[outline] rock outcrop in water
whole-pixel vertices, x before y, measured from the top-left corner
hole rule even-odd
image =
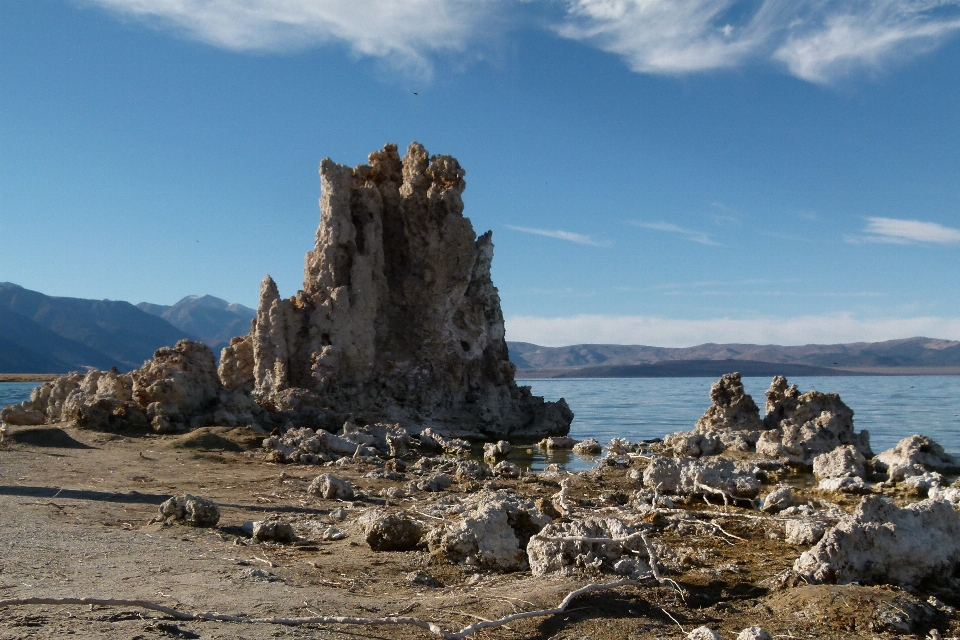
[[[80,427],[104,431],[149,428],[161,433],[180,431],[212,424],[232,426],[255,424],[262,410],[249,396],[224,389],[218,376],[213,355],[204,344],[183,339],[173,347],[165,347],[156,351],[153,360],[146,361],[142,367],[128,374],[111,371],[92,370],[83,375],[72,372],[34,388],[28,401],[5,408],[0,415],[0,419],[11,424],[38,424],[61,421],[73,421]]]
[[[84,376],[74,373],[37,388],[30,401],[4,410],[3,420],[15,424],[34,424],[72,418],[92,428],[115,429],[150,425],[162,432],[212,424],[251,424],[286,430],[295,427],[338,431],[345,422],[399,424],[414,435],[426,429],[443,436],[537,438],[568,433],[573,415],[563,399],[549,403],[514,382],[515,366],[509,361],[499,296],[489,274],[494,251],[490,231],[478,238],[463,212],[464,171],[452,156],[429,156],[421,145],[413,142],[402,160],[395,144],[369,155],[369,164],[350,168],[325,159],[321,164],[321,217],[314,250],[307,254],[303,290],[284,300],[269,275],[262,281],[259,307],[249,335],[235,338],[222,354],[218,371],[207,347],[187,340],[157,351],[155,358],[130,375],[93,371]]]
[[[745,393],[739,372],[723,376],[712,385],[710,395],[713,404],[697,422],[694,431],[668,434],[664,439],[665,446],[678,456],[716,455],[726,451],[754,452],[763,457],[779,459],[794,464],[810,467],[817,456],[829,453],[840,447],[850,446],[866,460],[872,457],[868,431],[854,432],[853,411],[834,393],[827,394],[814,390],[802,394],[782,376],[775,376],[766,395],[766,414],[761,422],[758,408],[750,395]]]
[[[301,425],[336,430],[351,413],[357,421],[399,423],[415,433],[423,428],[469,436],[536,436],[567,433],[573,416],[565,402],[547,403],[514,383],[515,366],[509,362],[498,293],[489,276],[493,252],[490,231],[478,238],[463,212],[464,171],[452,156],[429,156],[422,146],[413,142],[402,160],[393,144],[369,155],[369,163],[352,168],[325,159],[321,165],[321,218],[314,250],[307,254],[303,289],[290,299],[283,299],[269,275],[262,283],[258,315],[248,336],[234,340],[221,356],[220,374],[227,389],[248,390],[269,409],[295,411]]]
[[[811,466],[816,456],[830,452],[840,446],[852,445],[859,454],[868,459],[874,457],[869,444],[869,433],[865,430],[858,433],[854,431],[853,418],[854,412],[834,393],[823,393],[814,389],[801,395],[795,385],[788,386],[785,378],[777,375],[767,393],[767,412],[763,422],[765,431],[757,442],[756,449],[758,453],[771,457],[783,458],[793,463]]]

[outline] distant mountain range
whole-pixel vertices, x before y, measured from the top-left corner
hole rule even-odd
[[[175,327],[196,337],[209,346],[218,350],[229,343],[231,338],[249,333],[252,319],[256,317],[256,310],[208,295],[185,297],[172,306],[168,306],[142,302],[136,305],[140,309],[152,315],[161,317]]]
[[[171,306],[142,304],[135,306],[129,302],[48,296],[4,281],[0,285],[0,373],[59,373],[91,367],[106,369],[114,366],[124,372],[140,367],[159,347],[171,345],[184,338],[203,341],[217,354],[233,335],[244,335],[249,332],[250,320],[256,312],[241,305],[234,305],[210,296],[190,296]]]
[[[0,373],[59,373],[91,367],[129,371],[142,365],[158,348],[188,338],[206,343],[217,354],[235,336],[247,334],[256,311],[209,295],[186,297],[170,306],[142,302],[135,306],[127,302],[46,296],[11,283],[0,283]],[[876,343],[790,346],[737,344],[707,344],[686,348],[589,344],[550,348],[522,342],[509,342],[510,359],[517,365],[517,378],[552,377],[715,377],[735,370],[746,376],[894,374],[960,374],[960,342],[919,337]]]
[[[852,375],[875,374],[960,374],[960,342],[917,337],[874,343],[789,346],[738,344],[707,344],[685,348],[669,348],[634,345],[609,345],[589,344],[560,347],[544,347],[529,343],[508,342],[511,360],[518,366],[517,377],[650,377],[713,376],[737,370],[744,375]]]

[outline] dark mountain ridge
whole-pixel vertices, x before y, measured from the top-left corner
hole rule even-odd
[[[672,371],[672,375],[697,371],[714,370],[704,362],[744,363],[740,367],[764,371],[784,369],[785,365],[802,365],[810,368],[808,373],[796,373],[792,375],[840,375],[905,372],[916,373],[960,373],[960,342],[921,337],[873,343],[862,342],[827,345],[814,344],[795,346],[711,343],[685,348],[674,348],[633,345],[586,344],[561,347],[544,347],[528,343],[508,342],[512,360],[518,367],[517,377],[530,377],[542,375],[572,377],[575,371],[586,377],[606,377],[614,375],[629,377],[650,375],[659,377],[658,372]]]
[[[128,302],[50,296],[9,283],[0,283],[0,307],[4,312],[0,329],[0,361],[3,372],[47,373],[92,367],[107,369],[114,365],[123,371],[141,366],[158,347],[175,344],[180,339],[194,337],[160,318],[144,312]]]
[[[231,303],[210,295],[187,296],[173,305],[161,305],[143,302],[136,305],[140,310],[162,318],[174,326],[197,337],[217,353],[235,336],[246,335],[250,330],[250,321],[257,316],[255,310],[236,303]]]
[[[235,336],[248,334],[255,310],[211,296],[188,296],[173,305],[164,305],[48,296],[10,283],[0,283],[0,373],[59,373],[91,367],[107,369],[113,366],[125,371],[138,367],[159,347],[170,346],[184,338],[202,340],[216,353]],[[710,343],[692,347],[673,348],[636,345],[585,344],[560,347],[545,347],[525,342],[509,342],[510,360],[516,364],[518,378],[545,377],[642,377],[715,376],[738,369],[744,375],[841,375],[931,373],[960,374],[960,341],[916,337],[875,343],[862,342],[830,345],[813,344],[797,346]]]

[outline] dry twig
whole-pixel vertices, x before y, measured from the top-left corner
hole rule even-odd
[[[343,616],[283,617],[252,618],[209,612],[190,613],[145,600],[102,599],[96,598],[28,598],[0,600],[0,608],[15,606],[36,605],[55,605],[59,606],[80,605],[122,607],[135,607],[159,612],[179,620],[190,620],[298,626],[312,624],[373,625],[412,625],[424,629],[445,640],[461,640],[483,629],[503,626],[519,619],[549,616],[564,612],[573,600],[586,593],[639,584],[639,579],[624,579],[613,582],[590,584],[568,593],[556,608],[517,613],[494,620],[486,620],[467,626],[456,632],[447,632],[435,623],[413,617],[393,616],[378,618],[366,618]]]

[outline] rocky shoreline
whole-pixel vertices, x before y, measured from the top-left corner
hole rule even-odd
[[[647,442],[575,440],[567,435],[574,415],[564,401],[547,402],[517,384],[507,352],[498,292],[489,277],[493,251],[490,232],[477,237],[462,211],[463,170],[453,157],[432,156],[414,142],[403,159],[391,144],[354,169],[324,160],[320,170],[323,187],[316,248],[307,255],[304,288],[285,300],[267,275],[252,330],[223,350],[219,367],[207,346],[186,340],[160,350],[138,370],[72,373],[41,384],[26,401],[0,410],[0,499],[4,552],[0,575],[0,636],[37,638],[161,634],[183,637],[339,637],[377,632],[378,637],[671,638],[939,638],[960,636],[960,463],[929,438],[917,434],[874,456],[867,431],[854,431],[853,412],[836,394],[800,390],[778,375],[766,393],[764,418],[736,372],[724,375],[710,388],[711,406],[692,429]],[[508,459],[511,451],[532,447],[593,457],[594,469],[571,474],[552,464],[538,474]]]

